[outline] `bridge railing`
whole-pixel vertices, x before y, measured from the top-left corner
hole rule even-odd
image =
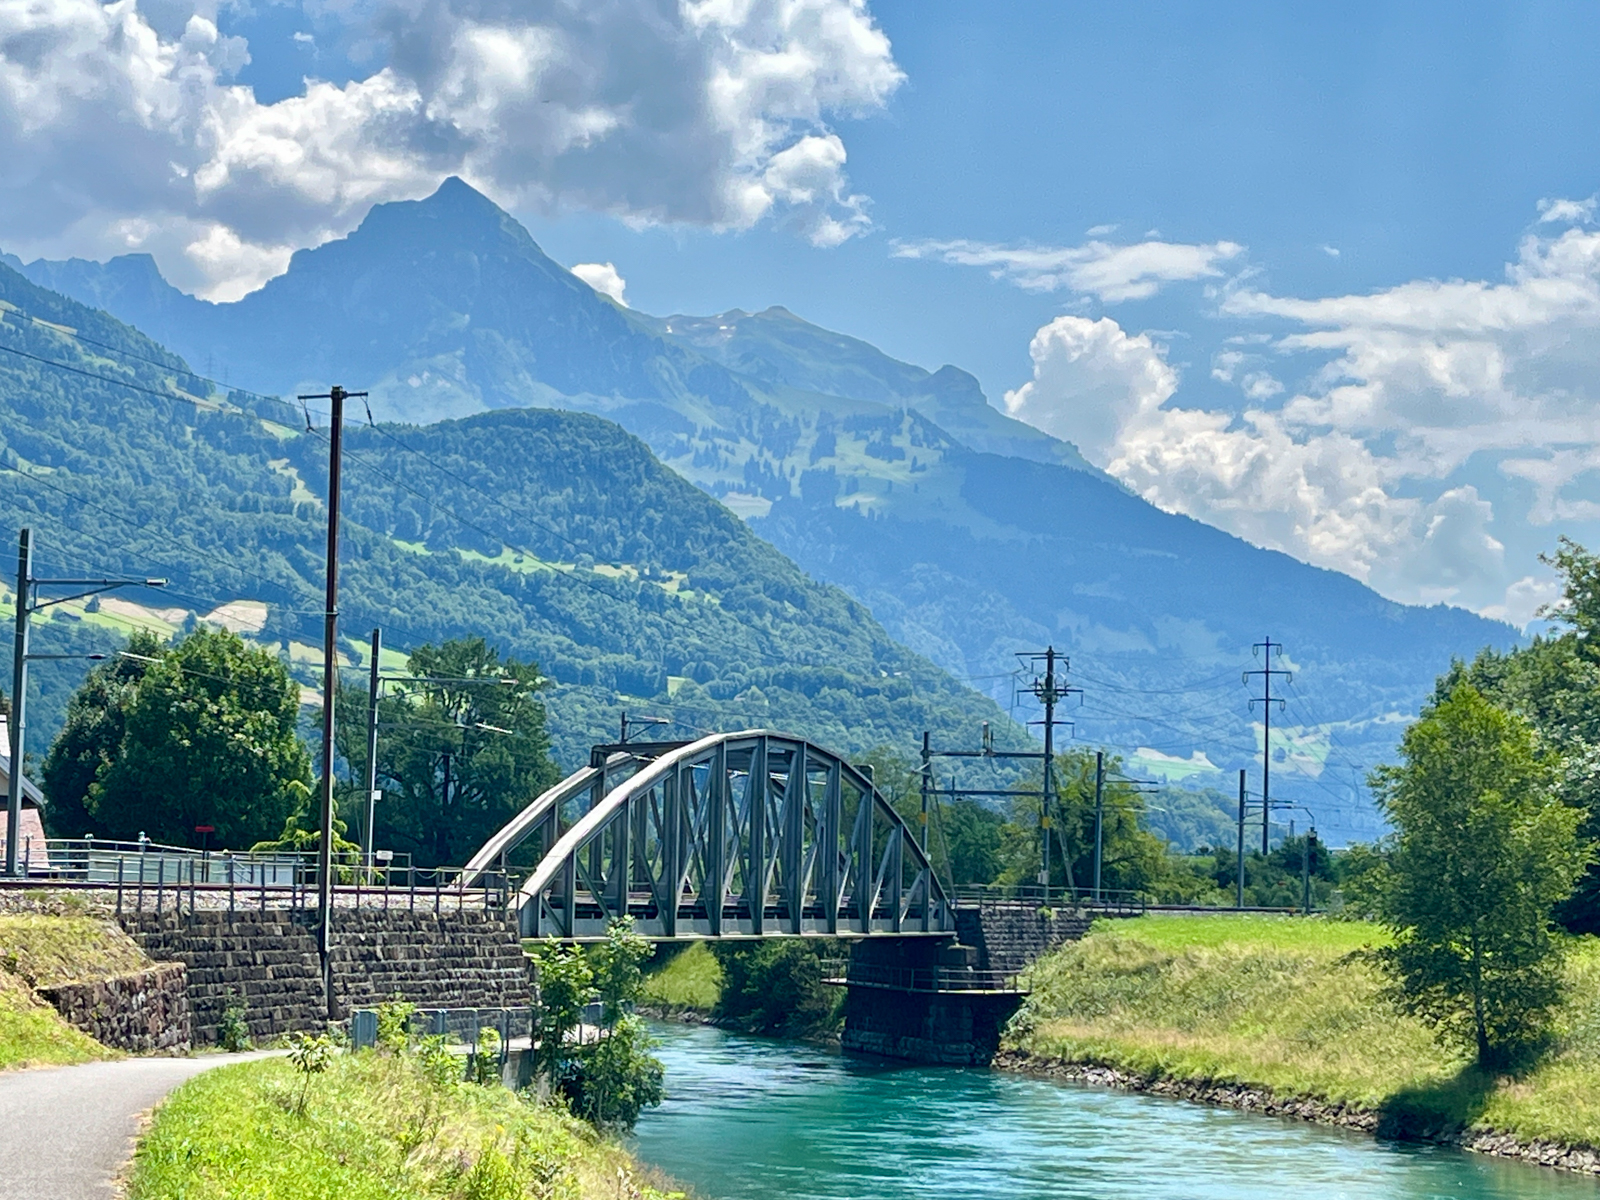
[[[1015,973],[963,967],[909,967],[853,962],[848,959],[834,959],[823,962],[824,982],[834,986],[857,986],[909,992],[984,992],[1025,993],[1029,990]]]
[[[1018,884],[1014,885],[963,885],[954,889],[957,906],[974,906],[984,904],[1008,904],[1047,908],[1087,909],[1094,912],[1122,915],[1143,914],[1150,906],[1148,896],[1141,891],[1068,887],[1048,887],[1037,884]]]

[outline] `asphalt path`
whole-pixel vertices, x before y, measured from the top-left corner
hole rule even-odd
[[[208,1069],[256,1056],[207,1054],[191,1058],[142,1057],[64,1067],[31,1069],[0,1073],[0,1200],[105,1200],[116,1195],[114,1180],[131,1155],[141,1113],[155,1106],[172,1088]]]

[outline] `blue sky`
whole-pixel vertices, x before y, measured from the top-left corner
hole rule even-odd
[[[1600,541],[1600,388],[1600,235],[1594,232],[1600,9],[1592,5],[961,4],[929,0],[624,0],[602,5],[325,0],[227,5],[155,0],[112,19],[91,0],[42,0],[0,44],[0,148],[18,168],[0,189],[0,245],[29,257],[149,250],[178,285],[226,300],[281,270],[292,250],[348,231],[375,201],[422,194],[457,170],[516,212],[558,261],[615,264],[629,305],[660,314],[780,305],[931,368],[950,361],[976,373],[994,403],[1066,438],[1151,501],[1364,579],[1396,599],[1458,603],[1521,622],[1554,594],[1537,557],[1562,532]]]

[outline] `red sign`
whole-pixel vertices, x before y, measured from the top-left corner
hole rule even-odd
[[[215,832],[215,827],[210,825],[198,825],[194,827],[194,831],[198,833],[209,834]]]

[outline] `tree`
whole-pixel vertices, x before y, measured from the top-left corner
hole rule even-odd
[[[1562,600],[1540,611],[1558,625],[1558,632],[1535,637],[1530,644],[1503,654],[1486,648],[1471,664],[1457,662],[1438,680],[1433,698],[1436,703],[1450,694],[1460,683],[1469,682],[1499,706],[1526,718],[1538,733],[1540,744],[1559,754],[1561,763],[1555,785],[1564,802],[1583,813],[1579,834],[1589,840],[1600,838],[1600,639],[1593,636],[1600,627],[1600,558],[1564,536],[1556,553],[1543,559],[1563,576]],[[1592,863],[1570,897],[1557,908],[1557,920],[1571,932],[1600,933],[1600,863]]]
[[[79,837],[99,831],[98,821],[90,810],[90,791],[99,776],[120,754],[126,727],[126,716],[137,686],[153,660],[166,652],[166,644],[148,631],[138,630],[129,638],[124,651],[92,669],[68,704],[65,723],[48,751],[42,770],[42,787],[47,803],[44,816],[53,837]]]
[[[98,835],[131,840],[143,831],[160,843],[193,844],[195,825],[213,825],[217,844],[245,847],[280,832],[311,779],[309,752],[298,736],[299,690],[280,661],[265,650],[249,647],[234,633],[202,627],[156,658],[136,680],[122,710],[123,733],[115,752],[98,765],[86,808]]]
[[[642,965],[654,948],[633,930],[630,918],[611,921],[606,942],[589,952],[548,944],[537,949],[539,1003],[536,1007],[537,1056],[540,1070],[568,1098],[574,1112],[600,1128],[631,1129],[643,1107],[662,1103],[664,1068],[649,1052],[653,1045],[642,1022],[630,1013],[643,985]],[[576,1037],[584,1008],[597,997],[603,1003],[602,1026],[595,1038]]]
[[[1433,1024],[1444,1037],[1473,1047],[1480,1067],[1495,1068],[1537,1041],[1560,994],[1561,943],[1551,936],[1552,909],[1569,894],[1592,855],[1592,846],[1576,836],[1580,814],[1553,795],[1556,764],[1540,757],[1529,723],[1492,705],[1475,687],[1464,683],[1429,708],[1407,731],[1401,743],[1402,765],[1378,768],[1370,783],[1397,834],[1376,903],[1379,916],[1395,935],[1393,943],[1377,952],[1401,1008]]]
[[[421,646],[407,660],[412,680],[393,683],[379,710],[378,778],[386,796],[379,813],[382,844],[410,852],[419,866],[459,865],[505,822],[559,777],[549,751],[544,707],[537,694],[545,686],[536,664],[502,657],[480,637]],[[366,694],[348,688],[340,693],[339,749],[355,780],[366,779]],[[364,784],[350,792],[361,801]]]

